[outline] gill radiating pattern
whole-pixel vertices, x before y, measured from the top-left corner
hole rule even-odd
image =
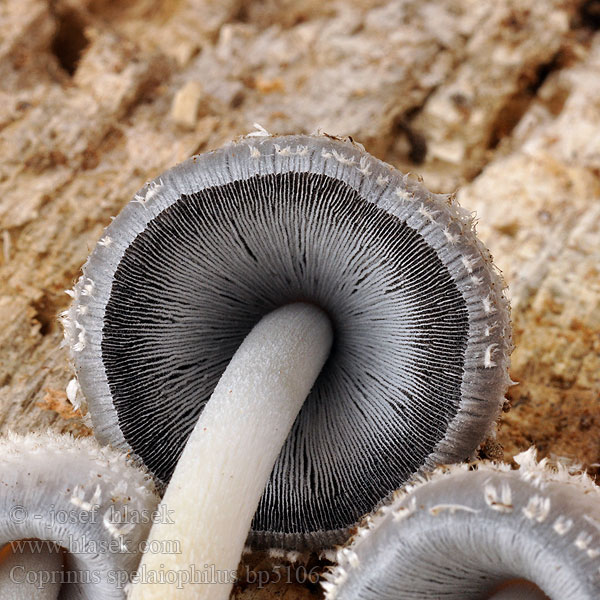
[[[333,352],[299,416],[275,466],[253,524],[254,531],[290,533],[348,528],[422,464],[443,436],[458,407],[468,326],[465,302],[444,265],[419,233],[391,214],[360,198],[359,194],[343,182],[324,175],[293,172],[238,181],[189,195],[159,214],[130,245],[117,269],[105,316],[102,344],[105,366],[126,440],[154,473],[167,481],[202,407],[241,341],[262,316],[285,303],[301,300],[313,302],[325,309],[333,322],[335,337]],[[146,425],[150,421],[164,433],[159,441]]]

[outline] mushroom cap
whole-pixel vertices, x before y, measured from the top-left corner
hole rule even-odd
[[[600,490],[586,474],[570,473],[565,466],[554,469],[544,460],[537,464],[534,448],[515,457],[521,468],[512,471],[508,465],[484,463],[475,466],[463,464],[440,468],[419,481],[398,492],[392,501],[367,518],[347,546],[337,552],[338,563],[322,585],[327,589],[326,600],[411,599],[442,598],[450,600],[486,599],[506,583],[521,580],[532,582],[550,598],[576,600],[591,600],[600,598]]]
[[[358,144],[322,136],[246,137],[219,150],[189,159],[147,184],[113,221],[84,266],[64,328],[98,439],[135,452],[160,481],[167,482],[198,416],[237,347],[263,315],[295,300],[315,303],[326,311],[334,328],[334,344],[328,360],[299,415],[276,463],[254,519],[250,541],[256,547],[317,548],[344,541],[348,529],[417,470],[467,458],[485,438],[498,414],[508,382],[507,368],[511,342],[508,305],[502,280],[474,232],[472,217],[446,196],[432,195],[419,183],[366,153]]]
[[[66,550],[66,567],[72,574],[61,589],[60,599],[125,599],[124,587],[140,560],[142,543],[146,538],[159,500],[152,480],[147,472],[134,465],[124,453],[101,447],[92,439],[48,433],[44,434],[10,435],[0,440],[0,548],[8,543],[31,538],[54,543]]]

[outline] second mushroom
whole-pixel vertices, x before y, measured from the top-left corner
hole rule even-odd
[[[190,159],[146,185],[108,228],[84,267],[66,327],[78,376],[99,439],[133,451],[167,487],[163,502],[175,521],[153,526],[152,540],[181,539],[182,553],[175,556],[145,555],[132,598],[227,598],[245,540],[258,547],[316,549],[342,542],[361,516],[378,506],[415,471],[468,458],[491,431],[508,383],[507,368],[511,343],[507,301],[488,252],[476,238],[470,216],[447,197],[433,195],[415,181],[368,155],[358,145],[322,136],[247,137],[217,151]],[[165,587],[145,574],[177,572],[181,589]],[[207,568],[218,575],[213,582],[201,577]]]

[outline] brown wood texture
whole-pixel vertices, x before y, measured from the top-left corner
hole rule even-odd
[[[575,460],[597,473],[600,456],[600,41],[598,2],[577,0],[405,0],[401,2],[326,0],[210,1],[2,0],[0,12],[0,432],[46,429],[90,435],[87,425],[66,399],[65,388],[71,376],[57,315],[70,303],[64,290],[71,288],[87,255],[110,220],[146,181],[191,154],[210,149],[251,130],[255,121],[275,133],[323,131],[355,138],[370,152],[403,170],[421,174],[430,190],[449,192],[458,189],[459,202],[479,216],[478,230],[510,285],[515,329],[512,378],[519,383],[508,391],[511,410],[502,416],[498,437],[507,458],[535,443],[542,454]],[[279,583],[242,585],[234,592],[239,599],[278,598],[293,600],[319,597],[318,585],[291,583],[284,578]],[[256,570],[270,570],[275,561],[252,559]]]

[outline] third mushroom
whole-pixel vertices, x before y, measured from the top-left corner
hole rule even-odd
[[[511,347],[508,307],[501,280],[484,246],[476,239],[471,217],[447,196],[432,195],[419,183],[369,155],[357,144],[324,136],[263,136],[249,136],[213,152],[192,158],[147,184],[113,221],[84,266],[66,327],[80,384],[99,440],[133,451],[167,488],[163,502],[173,521],[153,526],[151,541],[180,540],[180,555],[145,554],[132,598],[228,598],[245,540],[253,546],[313,550],[344,542],[350,529],[417,471],[468,458],[492,431],[508,384],[508,357]],[[166,590],[169,573],[177,575]]]
[[[538,463],[535,448],[514,456],[519,469],[500,463],[483,462],[442,467],[399,490],[392,501],[367,517],[349,544],[338,552],[338,564],[323,585],[327,591],[325,600],[439,599],[456,600],[597,600],[600,596],[600,487],[574,465],[550,465],[546,458]]]

